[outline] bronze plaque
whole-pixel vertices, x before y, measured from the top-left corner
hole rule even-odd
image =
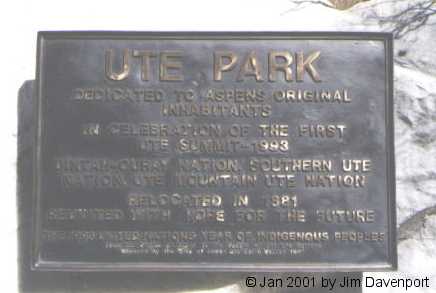
[[[37,144],[35,156],[34,218],[33,249],[35,270],[150,270],[273,271],[374,270],[393,269],[396,265],[392,84],[392,40],[390,34],[372,33],[160,33],[96,32],[41,32],[38,39],[37,106]]]

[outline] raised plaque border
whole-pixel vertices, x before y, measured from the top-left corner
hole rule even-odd
[[[33,221],[32,238],[32,260],[31,269],[39,271],[199,271],[236,272],[240,271],[255,272],[320,272],[327,271],[334,272],[349,271],[383,271],[396,270],[397,264],[396,208],[395,199],[395,163],[394,140],[393,97],[393,37],[392,33],[376,32],[243,32],[165,32],[109,31],[39,31],[37,38],[37,59],[35,92],[37,100],[35,109],[36,119],[35,144],[33,175],[33,195],[32,217]],[[386,173],[387,193],[386,198],[387,202],[388,226],[388,261],[369,265],[365,264],[347,263],[336,264],[328,263],[309,264],[296,262],[292,263],[219,263],[153,262],[134,263],[124,262],[67,262],[45,261],[41,260],[38,254],[40,246],[39,238],[41,227],[41,209],[40,205],[41,195],[40,188],[42,176],[41,163],[42,136],[44,135],[42,109],[43,105],[42,84],[43,73],[42,58],[44,40],[60,40],[89,39],[112,40],[271,40],[352,40],[383,41],[385,50],[385,115],[387,175]]]

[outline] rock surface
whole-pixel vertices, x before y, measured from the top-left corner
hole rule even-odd
[[[436,0],[371,0],[367,1],[351,0],[296,0],[289,2],[289,7],[278,8],[277,14],[283,19],[289,20],[289,30],[320,31],[378,31],[393,32],[395,36],[395,141],[396,155],[398,238],[399,271],[394,273],[368,273],[364,276],[391,278],[405,277],[420,278],[428,276],[431,280],[432,288],[406,291],[410,292],[436,292],[436,133]],[[233,281],[237,284],[216,290],[215,292],[250,292],[238,275]],[[406,292],[402,289],[364,289],[364,292]],[[218,287],[227,282],[221,282],[212,287]],[[73,281],[61,279],[63,283]],[[59,275],[54,275],[56,280]],[[143,277],[138,275],[138,279]]]
[[[367,273],[363,276],[391,278],[405,277],[416,278],[430,277],[431,288],[409,289],[408,292],[436,292],[436,85],[436,0],[385,0],[353,1],[350,10],[336,10],[333,5],[342,0],[334,1],[323,0],[317,1],[299,0],[290,2],[290,7],[282,13],[282,17],[288,18],[292,24],[292,30],[341,31],[377,31],[392,32],[394,36],[395,63],[394,68],[395,92],[394,91],[397,204],[397,216],[399,240],[398,248],[399,268],[395,273]],[[363,292],[407,292],[401,289],[376,289],[364,288]],[[324,22],[314,21],[314,17],[307,17],[309,14]],[[342,9],[347,7],[336,7]]]
[[[420,277],[429,276],[432,288],[415,290],[407,292],[436,292],[436,282],[436,120],[436,49],[436,0],[410,0],[404,1],[373,0],[356,5],[348,11],[341,12],[346,16],[337,18],[336,27],[342,30],[355,30],[386,31],[394,33],[395,63],[394,73],[395,85],[394,99],[395,103],[395,137],[397,189],[397,221],[400,226],[399,233],[400,242],[398,247],[399,269],[397,273],[381,273],[374,276],[388,277]],[[339,14],[326,7],[322,8],[313,6],[323,6],[315,3],[305,3],[307,9],[324,9],[325,14]],[[400,289],[386,289],[381,292],[405,292]],[[380,290],[366,288],[364,292],[380,292]],[[328,26],[334,27],[334,22]]]

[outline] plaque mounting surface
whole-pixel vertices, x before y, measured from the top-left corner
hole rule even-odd
[[[38,101],[35,173],[33,268],[39,270],[190,270],[259,271],[380,270],[396,268],[392,84],[392,41],[390,35],[378,33],[138,33],[116,32],[41,32],[38,37],[37,94]]]

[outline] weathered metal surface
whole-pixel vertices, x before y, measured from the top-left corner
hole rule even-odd
[[[35,159],[34,268],[45,270],[209,270],[290,271],[390,269],[396,267],[392,103],[392,49],[390,36],[385,34],[277,33],[89,33],[41,33],[39,39],[37,86],[38,104],[37,145]]]

